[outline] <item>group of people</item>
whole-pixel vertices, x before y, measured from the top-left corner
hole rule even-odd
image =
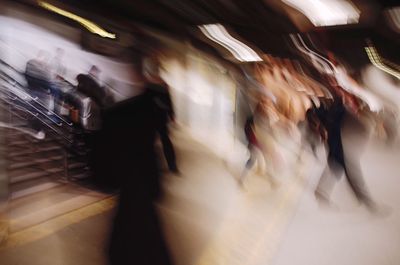
[[[95,170],[95,174],[113,181],[112,185],[116,185],[119,189],[119,199],[110,239],[109,256],[111,264],[128,264],[132,263],[145,264],[173,264],[163,234],[155,204],[162,196],[160,166],[158,162],[155,145],[158,135],[163,145],[164,154],[170,171],[179,175],[175,152],[168,133],[168,121],[174,121],[175,116],[170,95],[167,84],[160,78],[158,59],[153,59],[150,67],[139,61],[136,65],[137,71],[143,75],[144,84],[144,92],[134,97],[121,101],[106,109],[103,114],[103,127],[98,136],[95,151],[97,158]]]
[[[245,134],[247,138],[250,156],[238,181],[241,186],[251,170],[257,163],[259,171],[268,176],[272,187],[275,187],[277,182],[276,178],[283,173],[283,169],[297,167],[296,163],[301,163],[301,153],[305,145],[310,146],[315,155],[317,145],[325,145],[327,152],[327,165],[315,190],[316,199],[322,203],[329,203],[332,186],[330,171],[334,172],[337,177],[344,173],[358,201],[374,212],[380,209],[371,197],[362,175],[359,157],[360,153],[354,156],[345,153],[342,140],[342,129],[345,125],[347,120],[351,119],[351,124],[358,126],[360,138],[368,139],[369,122],[375,111],[381,110],[371,96],[367,101],[363,95],[371,95],[364,91],[355,91],[343,86],[343,81],[337,79],[335,75],[322,74],[318,82],[307,76],[296,64],[290,61],[267,57],[263,66],[258,66],[259,79],[268,93],[258,92],[253,98],[257,98],[254,110],[247,118],[244,127]],[[358,83],[348,75],[347,79],[356,84]],[[374,121],[375,125],[380,121]],[[360,146],[364,142],[360,141]],[[294,157],[291,161],[290,156]]]
[[[79,123],[79,118],[72,117],[71,108],[79,112],[79,102],[73,101],[73,94],[77,91],[84,96],[89,98],[96,103],[99,108],[104,108],[113,104],[113,98],[111,93],[106,87],[102,86],[99,78],[100,70],[97,66],[93,65],[86,74],[78,74],[76,77],[77,85],[75,85],[66,77],[67,71],[63,61],[64,53],[64,49],[57,48],[54,56],[51,60],[49,53],[43,50],[39,51],[37,56],[27,61],[25,71],[25,75],[27,82],[27,86],[29,93],[33,96],[38,98],[44,102],[48,110],[49,117],[53,120],[58,120],[55,116],[60,115],[65,116],[69,116],[74,122]]]
[[[94,174],[94,181],[99,187],[115,189],[119,189],[119,203],[112,230],[110,242],[109,255],[111,264],[124,264],[131,262],[142,264],[172,264],[162,233],[154,203],[161,195],[160,172],[160,167],[155,150],[157,135],[161,141],[164,153],[169,170],[176,175],[180,174],[177,164],[175,151],[169,136],[168,123],[175,120],[175,114],[168,86],[160,76],[159,62],[155,57],[150,60],[144,60],[136,64],[137,71],[144,82],[144,93],[134,97],[118,102],[114,102],[108,91],[100,85],[99,78],[100,71],[96,66],[92,66],[87,74],[79,74],[76,78],[78,83],[74,91],[63,91],[57,83],[64,80],[65,68],[61,67],[61,50],[57,50],[59,65],[50,66],[44,53],[40,52],[37,58],[28,61],[26,67],[26,77],[31,94],[39,97],[43,95],[51,95],[55,102],[64,101],[64,94],[79,92],[90,98],[99,106],[102,124],[100,129],[87,134],[87,143],[90,147],[89,162]],[[150,254],[149,249],[153,250]]]
[[[74,95],[77,92],[91,99],[97,106],[100,110],[96,115],[103,116],[106,111],[115,105],[114,99],[110,90],[101,84],[100,79],[100,70],[96,65],[91,66],[87,74],[78,74],[76,77],[77,85],[75,86],[66,80],[66,68],[63,62],[64,50],[57,47],[54,58],[50,60],[50,55],[41,49],[36,58],[28,60],[26,64],[25,75],[28,84],[27,88],[31,95],[40,99],[44,97],[50,97],[47,114],[53,119],[58,119],[52,114],[64,115],[68,115],[70,111],[62,112],[62,108],[64,105],[72,108],[77,107],[79,112],[79,106],[69,106],[74,104],[79,105],[79,102],[75,102]],[[168,166],[171,172],[175,173],[179,173],[176,163],[176,155],[171,141],[169,137],[168,123],[175,120],[175,116],[171,98],[167,84],[160,78],[159,63],[156,59],[143,60],[143,67],[138,71],[145,81],[145,87],[146,93],[151,97],[156,114],[155,119],[157,126],[157,131],[160,137]],[[105,117],[95,117],[101,120]],[[79,119],[74,122],[80,122]]]
[[[48,106],[49,114],[56,109],[55,102],[60,100],[61,94],[61,90],[58,85],[60,81],[65,77],[66,69],[62,63],[63,50],[57,48],[56,53],[53,59],[49,60],[49,55],[44,50],[39,51],[37,57],[27,61],[25,71],[25,75],[27,82],[29,91],[32,96],[42,98],[45,96],[49,95],[52,97],[49,102]]]

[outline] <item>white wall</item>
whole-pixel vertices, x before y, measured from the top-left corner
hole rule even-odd
[[[177,121],[183,124],[187,127],[194,137],[221,155],[232,147],[234,136],[234,132],[233,128],[234,122],[234,103],[235,83],[229,77],[222,67],[218,66],[214,63],[196,55],[188,54],[185,67],[176,60],[165,61],[163,77],[170,87],[176,112]]]

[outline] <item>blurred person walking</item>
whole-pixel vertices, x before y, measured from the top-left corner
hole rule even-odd
[[[356,155],[345,155],[342,140],[342,129],[344,122],[346,116],[352,116],[359,117],[360,105],[354,97],[337,86],[334,86],[333,101],[327,109],[319,108],[317,112],[322,125],[325,127],[327,134],[327,146],[328,150],[327,165],[322,175],[315,191],[315,195],[319,202],[324,203],[331,203],[329,198],[333,187],[333,183],[328,171],[333,171],[336,177],[340,177],[339,171],[343,171],[350,186],[357,200],[368,208],[371,212],[375,212],[379,210],[375,202],[373,201],[363,178],[359,157],[361,153],[363,143],[359,141],[358,146],[360,152]]]
[[[281,116],[275,106],[272,100],[266,97],[263,97],[257,106],[255,111],[254,122],[254,128],[255,136],[257,140],[264,159],[265,167],[266,171],[262,173],[267,175],[272,188],[276,187],[278,183],[275,179],[275,175],[277,175],[282,165],[282,161],[280,146],[278,145],[277,138],[279,134],[284,126]]]
[[[51,74],[49,66],[49,54],[43,50],[40,50],[35,58],[33,58],[27,61],[25,71],[25,77],[27,81],[29,93],[31,96],[36,97],[42,101],[46,105],[46,109],[49,119],[56,123],[60,122],[57,118],[53,116],[54,104],[54,98],[58,96],[58,91],[56,87],[52,81]],[[32,127],[35,129],[41,129],[42,126],[40,122],[35,119],[32,122]],[[36,110],[32,109],[35,114]]]
[[[93,65],[89,70],[88,74],[79,74],[76,78],[78,82],[77,88],[80,92],[93,99],[97,103],[99,107],[103,108],[111,105],[113,101],[111,96],[108,92],[104,87],[100,85],[99,76],[101,71],[97,66]]]
[[[63,90],[65,86],[64,81],[65,83],[66,68],[64,65],[63,60],[64,54],[64,50],[60,48],[57,48],[54,56],[50,62],[50,66],[51,78],[53,85],[54,89],[53,96],[53,103],[54,107],[53,108],[57,113],[62,114],[62,107],[64,104],[64,91]]]
[[[147,93],[152,99],[156,115],[157,132],[158,132],[163,147],[163,151],[170,171],[176,174],[180,174],[176,162],[176,156],[174,148],[169,136],[169,132],[168,125],[169,121],[175,122],[175,115],[168,85],[165,82],[160,76],[160,69],[159,62],[155,59],[149,59],[144,62],[144,74],[147,82],[146,89]]]
[[[51,92],[50,82],[51,78],[49,70],[48,59],[48,54],[42,50],[38,52],[36,57],[31,59],[27,61],[25,71],[25,75],[28,85],[28,87],[34,96],[41,97],[41,94],[47,94]]]
[[[238,180],[239,185],[242,187],[245,179],[252,168],[257,163],[258,168],[261,172],[265,172],[265,159],[261,150],[254,131],[255,130],[254,125],[254,114],[247,118],[245,123],[244,130],[246,138],[248,142],[248,149],[250,156],[246,163],[243,171]]]
[[[134,264],[169,265],[173,264],[163,233],[158,214],[156,204],[162,198],[161,177],[155,147],[158,125],[158,114],[154,106],[152,95],[146,92],[114,104],[103,111],[103,125],[98,135],[95,147],[96,153],[94,167],[94,171],[98,178],[105,180],[105,185],[119,190],[118,204],[115,215],[108,247],[109,264],[114,265]],[[140,73],[142,69],[135,69]]]
[[[63,57],[64,59],[64,50],[60,48],[56,48],[55,54],[50,63],[53,79],[57,80],[58,79],[65,79],[66,73],[66,68],[64,64]]]
[[[136,264],[171,265],[172,261],[165,240],[155,204],[162,198],[161,187],[161,176],[154,147],[157,130],[156,118],[157,114],[154,110],[152,100],[148,93],[143,94],[117,103],[104,112],[104,122],[100,140],[96,148],[99,153],[96,165],[98,173],[105,175],[109,178],[109,183],[120,189],[118,203],[112,229],[109,248],[109,259],[111,265]]]
[[[77,91],[81,93],[92,100],[92,104],[90,108],[90,116],[88,116],[90,120],[91,128],[90,130],[85,130],[84,139],[89,150],[87,154],[90,168],[92,168],[94,172],[93,176],[94,178],[94,182],[102,188],[108,189],[110,184],[108,182],[110,176],[106,176],[103,172],[98,170],[98,161],[101,160],[101,145],[103,144],[104,138],[102,127],[104,116],[106,109],[112,106],[113,99],[105,88],[100,85],[100,69],[93,64],[87,74],[79,74],[76,78],[78,82]],[[80,106],[81,102],[72,97],[68,99],[74,106]],[[78,119],[80,123],[83,117],[82,113],[78,113]]]

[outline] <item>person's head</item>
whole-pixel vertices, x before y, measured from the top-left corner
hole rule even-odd
[[[36,58],[37,60],[45,63],[48,62],[49,58],[49,54],[44,50],[39,50],[39,52],[37,54]]]
[[[93,65],[93,67],[92,65],[89,71],[89,74],[97,78],[99,77],[100,71],[100,70],[97,66]]]

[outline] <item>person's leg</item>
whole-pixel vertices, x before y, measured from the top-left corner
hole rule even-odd
[[[341,166],[340,164],[335,157],[331,154],[329,154],[327,160],[327,164],[321,176],[317,186],[315,190],[315,195],[319,202],[328,203],[329,203],[330,199],[330,195],[333,189],[334,183],[336,182],[336,178],[332,175],[332,173],[337,177],[341,176],[340,175],[339,171],[341,171]]]
[[[178,170],[176,163],[176,157],[174,149],[171,140],[170,140],[168,131],[167,124],[161,124],[163,125],[159,126],[158,132],[160,136],[160,139],[162,143],[164,155],[167,161],[168,166],[171,171],[175,172],[179,171]]]
[[[60,89],[56,83],[49,83],[49,85],[52,97],[53,103],[53,111],[57,113],[60,113],[60,109],[62,96],[62,93]]]
[[[354,157],[346,159],[344,166],[345,174],[348,182],[351,188],[359,202],[364,203],[368,207],[375,205],[375,204],[371,197],[367,187],[364,180],[361,168],[359,159]]]
[[[253,167],[256,161],[256,152],[254,147],[250,145],[249,146],[248,151],[249,149],[250,156],[245,165],[245,167],[243,171],[238,180],[239,185],[241,185],[242,187],[245,178],[248,174],[248,173]]]
[[[276,145],[270,143],[267,149],[260,150],[261,158],[264,168],[263,173],[268,179],[272,188],[276,188],[279,185],[275,178],[279,171],[277,170],[278,168],[277,164],[280,162],[278,158],[278,151],[276,151]]]

